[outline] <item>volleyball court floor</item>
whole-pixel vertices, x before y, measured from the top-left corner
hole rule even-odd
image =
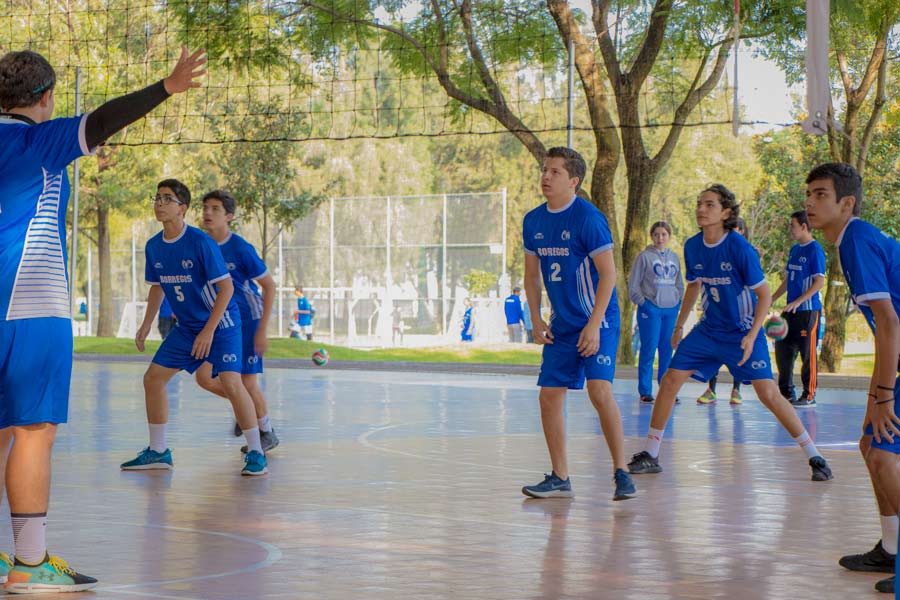
[[[868,551],[880,536],[874,501],[856,443],[866,394],[860,391],[820,390],[818,408],[802,410],[800,416],[835,470],[835,481],[813,484],[805,456],[746,387],[743,407],[695,405],[701,385],[687,385],[665,436],[662,474],[637,476],[638,499],[612,502],[611,461],[595,414],[583,392],[570,393],[568,406],[569,462],[576,499],[532,500],[520,495],[521,486],[538,482],[549,469],[533,377],[270,368],[264,376],[272,420],[282,444],[270,453],[268,477],[240,477],[242,438],[233,438],[229,405],[199,389],[186,375],[171,383],[170,441],[176,468],[171,472],[121,472],[118,466],[147,444],[140,364],[103,364],[75,361],[69,425],[61,427],[56,446],[48,534],[50,550],[101,582],[95,592],[65,597],[192,599],[602,598],[616,599],[877,598],[872,586],[882,575],[845,572],[835,563],[843,553]],[[613,386],[624,418],[628,455],[640,450],[652,407],[638,404],[633,381],[621,380]],[[8,520],[2,518],[0,550],[12,546]]]

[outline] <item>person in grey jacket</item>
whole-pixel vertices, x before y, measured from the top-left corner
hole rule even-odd
[[[650,235],[653,242],[637,256],[629,276],[628,287],[630,299],[637,307],[637,318],[640,347],[638,373],[638,389],[641,402],[652,403],[654,399],[652,392],[652,373],[654,357],[658,352],[658,368],[657,383],[661,380],[667,368],[672,355],[671,339],[684,290],[680,259],[673,251],[667,248],[671,235],[671,226],[662,220],[651,225]]]

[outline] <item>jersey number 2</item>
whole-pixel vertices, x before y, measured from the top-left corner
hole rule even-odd
[[[560,263],[551,263],[551,271],[550,280],[553,282],[558,282],[562,281],[562,277],[560,275],[561,267]]]

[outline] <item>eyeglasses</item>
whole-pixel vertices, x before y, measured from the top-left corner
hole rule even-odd
[[[159,194],[155,195],[150,196],[151,203],[156,204],[168,204],[172,203],[183,204],[183,202],[177,197],[173,195],[169,194]]]

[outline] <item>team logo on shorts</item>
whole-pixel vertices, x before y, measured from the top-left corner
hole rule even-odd
[[[156,262],[154,265],[155,268],[158,269],[162,269],[163,267],[162,263],[160,262]]]
[[[723,271],[731,271],[732,267],[731,263],[727,262],[722,262],[720,265],[720,269]]]
[[[183,259],[185,260],[182,260],[181,264],[184,269],[189,269],[193,268],[194,264],[192,260],[188,259]]]
[[[764,359],[759,361],[753,361],[751,364],[751,368],[755,370],[763,369],[767,367],[767,363]]]
[[[571,235],[569,231],[564,229],[561,235],[561,238],[563,241],[570,240]]]
[[[612,360],[610,356],[606,355],[598,354],[596,358],[597,364],[605,366],[611,366]]]
[[[258,363],[260,358],[256,355],[251,355],[253,356],[248,357],[247,362],[252,365]]]
[[[232,363],[237,362],[237,358],[236,354],[231,353],[233,354],[226,354],[222,356],[222,361],[225,363]]]

